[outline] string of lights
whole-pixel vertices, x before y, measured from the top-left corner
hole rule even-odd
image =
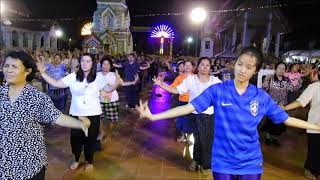
[[[25,21],[29,22],[34,21],[42,22],[47,21],[75,21],[90,20],[93,18],[91,17],[79,17],[75,18],[65,18],[49,19],[43,19],[37,18],[39,19],[27,18],[2,18],[5,19],[12,21]]]
[[[280,8],[288,6],[288,4],[278,4],[276,5],[272,5],[258,6],[254,8],[247,7],[245,8],[226,9],[220,10],[213,10],[209,12],[211,13],[223,13],[234,12],[247,11],[251,11],[257,9],[273,9]],[[133,16],[138,18],[142,17],[146,17],[161,16],[180,16],[186,14],[182,12],[178,13],[174,12],[175,13],[157,13],[151,14],[139,15],[135,15]]]
[[[274,9],[279,8],[286,7],[289,5],[287,4],[276,4],[274,5],[270,5],[258,6],[253,8],[249,7],[240,8],[228,9],[216,10],[208,11],[211,13],[227,13],[232,12],[251,11],[257,9]],[[49,19],[45,19],[21,18],[8,18],[8,20],[13,21],[30,21],[28,22],[35,21],[59,21],[73,21],[90,20],[93,18],[91,17],[79,17],[75,18],[63,18]],[[140,18],[145,17],[164,16],[181,16],[187,14],[183,12],[170,12],[168,13],[155,13],[151,14],[135,15],[132,17]]]

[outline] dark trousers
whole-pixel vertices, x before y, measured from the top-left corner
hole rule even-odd
[[[36,175],[30,179],[28,180],[45,180],[45,172],[46,168],[44,166],[37,175]]]
[[[132,86],[127,86],[125,89],[127,102],[130,109],[131,108],[135,108],[136,105],[138,105],[139,99],[139,92],[136,86],[134,85],[130,85]]]
[[[193,160],[195,161],[205,169],[211,169],[212,144],[213,142],[214,122],[212,115],[202,114],[192,114],[192,119],[194,122],[194,127],[193,134],[195,139],[193,155]]]
[[[95,150],[97,138],[99,132],[100,120],[100,115],[96,116],[87,116],[90,120],[91,124],[88,130],[88,137],[85,136],[84,132],[80,129],[71,129],[70,141],[71,143],[72,152],[75,157],[75,161],[79,163],[80,156],[82,151],[82,147],[84,147],[84,151],[85,159],[89,164],[93,164],[93,158]]]
[[[308,146],[307,159],[306,159],[304,167],[309,170],[312,174],[316,176],[320,175],[320,138],[320,134],[317,134],[307,133],[308,137]]]

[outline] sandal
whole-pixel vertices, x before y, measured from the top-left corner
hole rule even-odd
[[[196,161],[192,161],[192,162],[188,167],[187,169],[190,171],[196,171],[197,169],[198,164],[197,163]]]
[[[68,167],[72,170],[76,170],[78,168],[79,164],[79,162],[74,162],[76,161],[72,162],[70,166]]]
[[[183,136],[182,136],[176,140],[178,141],[176,142],[186,142],[186,138]]]
[[[86,173],[89,173],[93,171],[94,169],[94,168],[93,164],[86,164],[84,170]]]
[[[308,179],[312,180],[316,180],[319,179],[308,170],[305,170],[305,177]]]

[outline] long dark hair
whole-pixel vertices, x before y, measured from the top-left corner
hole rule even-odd
[[[89,53],[85,53],[80,57],[79,61],[80,67],[77,72],[76,75],[77,82],[78,81],[83,82],[83,81],[85,77],[85,75],[82,69],[81,65],[81,61],[84,56],[89,56],[91,58],[92,62],[92,67],[87,77],[87,82],[89,83],[93,82],[96,78],[97,68],[97,64],[93,56]]]

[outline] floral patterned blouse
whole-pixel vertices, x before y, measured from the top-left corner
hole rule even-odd
[[[294,86],[293,86],[289,78],[283,76],[281,80],[280,81],[276,75],[274,75],[270,78],[266,78],[264,84],[263,82],[263,87],[273,99],[273,100],[279,104],[286,105],[288,102],[288,92],[291,91],[295,91],[300,87]]]
[[[54,105],[49,97],[36,89],[36,88],[29,84],[25,86],[18,97],[15,101],[11,101],[8,95],[9,85],[5,84],[4,86],[0,86],[0,180],[8,180],[6,179],[14,180],[29,179],[39,173],[41,169],[47,165],[47,158],[44,135],[43,128],[44,123],[53,124],[60,117],[62,113],[54,107]]]

